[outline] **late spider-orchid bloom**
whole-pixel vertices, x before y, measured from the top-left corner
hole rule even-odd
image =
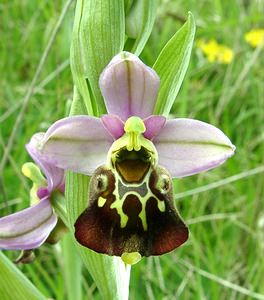
[[[120,256],[126,261],[133,260],[139,256],[159,255],[171,251],[186,241],[188,237],[188,230],[178,214],[173,202],[173,187],[171,178],[187,176],[211,169],[221,164],[234,153],[235,148],[225,134],[214,126],[193,119],[167,119],[163,116],[152,115],[159,87],[159,78],[155,71],[143,64],[137,56],[124,51],[113,58],[100,77],[100,86],[108,113],[100,118],[89,116],[72,116],[58,121],[49,128],[39,146],[44,157],[57,167],[89,175],[92,175],[89,192],[87,196],[88,207],[75,222],[75,235],[79,243],[97,252]]]
[[[36,146],[39,141],[43,137],[42,133],[34,135],[34,136],[26,147],[28,152],[35,162],[37,164],[29,163],[23,164],[22,171],[25,176],[30,178],[33,182],[33,186],[30,193],[31,206],[30,207],[13,214],[0,218],[0,249],[19,250],[28,250],[37,248],[43,244],[49,236],[57,223],[57,217],[54,213],[50,201],[53,191],[62,191],[64,188],[64,171],[44,161]],[[40,169],[45,174],[46,178],[41,174]]]

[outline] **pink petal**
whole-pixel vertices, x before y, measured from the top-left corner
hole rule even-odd
[[[124,133],[124,124],[122,120],[117,116],[113,115],[105,115],[101,117],[101,121],[102,120],[104,126],[113,137],[115,139],[117,139],[121,137]]]
[[[55,226],[57,222],[57,218],[53,211],[48,198],[42,200],[34,206],[28,208],[21,211],[2,218],[0,218],[0,249],[16,249],[20,250],[33,249],[38,247],[45,242],[51,232]]]
[[[74,116],[62,119],[54,123],[47,131],[41,143],[41,152],[44,156],[46,160],[60,168],[74,171],[80,173],[91,175],[97,167],[105,163],[106,159],[107,153],[114,139],[104,127],[102,121],[96,117],[84,116]]]
[[[168,121],[157,137],[153,141],[157,149],[159,156],[159,164],[167,169],[173,177],[180,177],[187,176],[211,169],[223,163],[228,158],[234,154],[235,147],[228,138],[222,131],[211,125],[200,121],[189,119],[174,119]]]
[[[142,118],[145,118],[152,114],[154,107],[159,86],[159,78],[155,71],[144,64],[136,55],[126,52],[121,52],[120,54],[116,55],[102,73],[99,82],[102,93],[104,97],[108,113],[119,116],[125,122],[129,117],[134,115]]]
[[[144,120],[144,125],[145,123],[146,130],[144,133],[145,138],[151,140],[156,136],[158,135],[161,130],[164,126],[166,122],[166,118],[162,116],[160,116],[152,115]]]
[[[50,194],[50,192],[48,188],[42,187],[37,190],[37,195],[39,199],[41,199],[49,196]]]
[[[34,135],[33,135],[30,141],[26,146],[27,151],[35,162],[41,169],[45,175],[46,178],[48,182],[48,190],[51,191],[60,186],[64,181],[64,172],[63,170],[58,168],[46,161],[45,160],[42,153],[38,150],[38,145],[43,138],[44,137],[44,133],[38,133]]]

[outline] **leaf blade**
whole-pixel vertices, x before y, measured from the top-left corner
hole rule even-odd
[[[133,46],[131,52],[137,55],[140,55],[150,35],[155,21],[156,13],[158,2],[157,0],[146,0],[142,1],[138,0],[133,3],[131,10],[126,18],[126,25],[127,29],[132,28],[130,29],[134,29],[136,24],[138,32]]]
[[[46,298],[25,276],[4,254],[0,250],[0,268],[1,272],[0,281],[0,291],[1,299],[6,300],[29,300],[27,299],[36,300],[45,300]]]
[[[62,242],[63,255],[64,259],[64,276],[66,284],[66,288],[67,292],[68,300],[81,300],[82,298],[82,263],[77,251],[76,246],[72,237],[68,233],[64,238]]]
[[[157,101],[154,110],[154,114],[160,115],[161,114],[167,117],[175,99],[179,91],[188,67],[195,33],[195,26],[194,19],[191,13],[189,13],[188,20],[176,33],[169,41],[162,50],[155,63],[153,69],[157,72],[160,77],[161,83]]]

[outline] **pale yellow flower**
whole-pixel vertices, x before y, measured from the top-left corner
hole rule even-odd
[[[264,41],[264,29],[253,29],[251,30],[244,35],[245,39],[251,46],[255,48],[261,44],[262,43],[263,45]]]
[[[202,51],[207,58],[209,62],[216,62],[222,64],[228,64],[232,62],[234,55],[233,50],[226,46],[218,43],[215,39],[212,39],[207,42],[203,40],[198,40],[197,43],[197,47],[202,50]]]

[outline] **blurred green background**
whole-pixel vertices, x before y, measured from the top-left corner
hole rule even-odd
[[[214,39],[233,50],[234,56],[231,64],[210,63],[195,43],[188,72],[171,113],[176,117],[194,118],[213,124],[225,132],[237,148],[236,154],[223,165],[214,170],[175,181],[175,199],[179,211],[189,225],[190,237],[186,244],[170,254],[159,257],[144,259],[132,268],[130,300],[143,299],[264,299],[264,154],[264,56],[261,47],[253,48],[245,41],[244,34],[254,28],[264,28],[264,0],[200,0],[162,0],[159,4],[155,26],[141,57],[146,64],[151,66],[167,41],[184,22],[188,11],[194,14],[197,26],[196,41]],[[27,0],[4,1],[0,3],[1,32],[0,61],[0,161],[3,156],[3,150],[6,146],[26,93],[33,78],[38,64],[63,7],[65,1]],[[72,94],[72,82],[68,59],[74,11],[73,5],[66,16],[38,79],[26,111],[16,132],[15,139],[0,178],[0,217],[28,206],[30,183],[21,173],[21,165],[30,159],[24,147],[34,132],[46,130],[50,124],[68,113]],[[19,266],[23,271],[48,298],[66,299],[65,274],[60,245],[43,247],[36,251],[37,260],[30,265]],[[85,299],[100,299],[96,287],[87,271],[83,269],[83,288]],[[4,251],[12,260],[19,253]]]

